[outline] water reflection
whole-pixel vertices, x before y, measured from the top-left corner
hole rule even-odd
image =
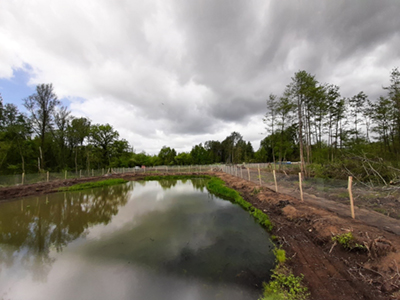
[[[70,242],[85,235],[88,228],[100,223],[106,224],[110,222],[111,218],[118,213],[119,208],[127,203],[128,191],[132,189],[133,185],[119,185],[108,188],[95,189],[87,192],[61,193],[39,198],[29,198],[2,204],[0,208],[0,268],[9,268],[14,264],[16,259],[20,259],[21,265],[27,270],[31,270],[33,279],[39,281],[45,281],[54,259],[49,257],[50,249],[55,249],[58,253]]]
[[[134,182],[122,185],[82,192],[52,194],[47,197],[26,199],[0,205],[0,290],[8,290],[7,296],[0,293],[0,298],[21,299],[109,299],[115,297],[119,299],[256,299],[259,293],[261,281],[266,279],[273,263],[273,257],[270,252],[272,246],[265,231],[243,210],[227,201],[209,195],[205,190],[204,179],[186,181]]]

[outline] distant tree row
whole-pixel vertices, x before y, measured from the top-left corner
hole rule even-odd
[[[157,166],[158,165],[201,165],[219,163],[236,163],[251,162],[255,161],[255,155],[254,150],[250,142],[246,142],[240,134],[236,132],[232,132],[229,136],[225,138],[222,142],[218,141],[208,141],[203,144],[201,143],[192,147],[191,152],[184,152],[177,154],[176,150],[170,147],[164,146],[157,155],[148,155],[144,152],[132,155],[133,162],[137,165]]]
[[[20,112],[16,106],[10,103],[4,104],[0,95],[0,174],[8,174],[25,172],[27,173],[49,171],[74,170],[109,167],[128,166],[133,150],[125,139],[120,139],[117,131],[113,129],[111,125],[92,124],[87,118],[77,118],[71,115],[67,108],[62,106],[53,90],[52,84],[41,84],[36,87],[36,93],[24,99],[24,105],[28,112],[28,116]]]

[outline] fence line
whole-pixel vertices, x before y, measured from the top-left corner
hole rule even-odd
[[[226,173],[252,182],[260,186],[265,186],[272,189],[295,197],[304,202],[304,191],[308,194],[343,204],[349,205],[349,215],[355,218],[354,209],[355,205],[368,208],[375,211],[395,218],[400,219],[400,207],[394,207],[393,203],[399,202],[400,196],[400,188],[392,187],[381,187],[369,188],[359,184],[354,184],[351,176],[346,180],[315,178],[303,178],[301,172],[295,172],[300,170],[298,165],[280,166],[281,172],[276,171],[276,165],[272,164],[245,164],[241,165],[222,165],[222,171]],[[378,198],[383,199],[392,197],[392,202],[385,207]],[[242,169],[238,174],[238,168],[247,170],[247,174],[243,175]],[[357,198],[356,204],[354,203]]]
[[[257,164],[228,165],[197,165],[175,166],[161,166],[142,168],[120,168],[98,169],[71,171],[63,171],[58,173],[50,172],[31,174],[23,174],[0,176],[0,187],[28,184],[59,180],[106,176],[110,174],[131,173],[135,174],[144,173],[148,174],[155,173],[173,174],[180,173],[188,173],[205,172],[213,170],[219,170],[232,175],[252,182],[260,186],[265,186],[277,191],[296,197],[303,200],[303,193],[327,199],[350,206],[350,197],[356,202],[352,205],[362,206],[395,218],[400,219],[400,189],[392,186],[368,188],[356,182],[352,181],[351,186],[347,180],[326,179],[318,178],[302,178],[300,171],[300,166],[296,164],[284,164],[278,165],[271,163],[263,163]]]
[[[0,187],[23,185],[60,180],[95,177],[108,176],[111,174],[138,173],[166,173],[170,174],[179,173],[185,173],[206,172],[211,170],[218,165],[189,165],[187,166],[161,166],[141,168],[129,168],[121,167],[123,168],[95,169],[89,169],[74,171],[69,171],[65,170],[60,172],[51,172],[47,171],[42,173],[6,175],[0,175]]]

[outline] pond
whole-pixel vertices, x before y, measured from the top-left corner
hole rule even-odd
[[[105,299],[158,299],[190,300],[205,299],[257,299],[262,291],[261,283],[268,279],[274,264],[273,246],[266,231],[256,223],[249,214],[238,206],[210,194],[205,187],[205,179],[193,179],[185,181],[167,180],[143,182],[129,182],[125,184],[76,192],[57,193],[39,197],[31,197],[0,204],[0,299],[4,300]]]

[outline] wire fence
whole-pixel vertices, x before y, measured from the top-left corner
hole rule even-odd
[[[355,181],[351,183],[349,192],[349,180],[345,180],[324,178],[299,178],[300,166],[293,164],[284,164],[280,165],[270,164],[244,164],[242,165],[226,165],[222,166],[222,171],[237,177],[253,182],[260,186],[264,186],[281,193],[290,195],[300,200],[303,194],[309,199],[318,201],[324,199],[347,205],[351,206],[350,195],[353,197],[355,206],[361,208],[367,208],[396,219],[400,219],[400,186],[389,186],[371,187],[359,182]],[[300,179],[302,184],[300,186]]]
[[[23,174],[0,176],[0,187],[23,185],[60,180],[106,176],[113,174],[118,174],[131,173],[135,174],[146,173],[150,174],[155,173],[173,174],[182,173],[192,173],[214,171],[221,171],[255,183],[260,186],[264,186],[281,193],[291,195],[301,200],[301,191],[308,197],[313,197],[314,199],[322,198],[346,205],[350,205],[350,197],[348,187],[348,180],[344,180],[320,178],[301,178],[302,185],[300,186],[300,180],[299,176],[300,166],[297,164],[284,164],[262,163],[264,164],[216,165],[203,165],[169,166],[122,168],[97,169],[73,171],[65,171],[57,173],[53,172],[48,172],[32,174]],[[370,187],[356,181],[352,186],[352,190],[355,206],[367,208],[394,218],[400,219],[400,187],[396,186]]]
[[[211,170],[216,165],[190,165],[186,166],[165,166],[134,168],[117,168],[81,170],[77,171],[50,172],[46,172],[30,174],[0,175],[0,187],[5,187],[30,184],[60,180],[106,176],[110,174],[138,173],[166,173],[170,174],[179,173],[206,172]]]

